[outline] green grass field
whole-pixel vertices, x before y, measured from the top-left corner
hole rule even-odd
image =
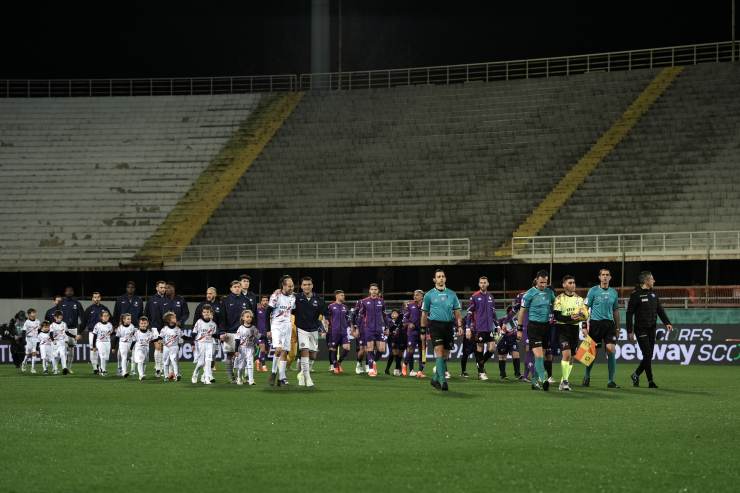
[[[75,365],[75,376],[20,375],[11,365],[0,366],[1,462],[0,492],[157,491],[211,491],[219,489],[286,491],[462,491],[501,490],[518,491],[739,491],[738,459],[740,455],[740,383],[738,368],[710,366],[656,366],[658,389],[634,388],[627,381],[633,366],[618,366],[618,381],[624,388],[606,390],[606,364],[595,367],[591,388],[576,387],[573,393],[535,392],[523,383],[452,379],[450,393],[435,391],[427,381],[384,376],[373,379],[348,373],[338,376],[325,374],[326,363],[318,362],[314,389],[297,388],[292,371],[290,388],[267,388],[265,374],[258,374],[257,386],[192,385],[189,381],[190,364],[185,365],[183,382],[168,383],[93,376],[88,365]],[[570,381],[579,383],[583,372],[579,365]],[[489,365],[489,375],[497,375],[497,367]],[[225,381],[221,366],[215,377]]]

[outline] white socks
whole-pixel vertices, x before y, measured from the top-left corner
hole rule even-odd
[[[160,350],[155,349],[154,354],[155,370],[162,370],[163,358],[162,351]]]
[[[305,357],[301,356],[300,359],[300,368],[303,375],[307,381],[310,377],[310,361],[308,356]]]
[[[278,363],[279,375],[279,379],[283,380],[286,379],[286,373],[287,361],[285,360],[280,359]]]

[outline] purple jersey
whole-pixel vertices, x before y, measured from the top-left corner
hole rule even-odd
[[[368,297],[361,300],[357,316],[358,319],[362,320],[363,326],[366,330],[374,330],[372,331],[383,330],[386,328],[385,311],[385,304],[383,299],[379,297],[376,298]]]
[[[421,306],[414,301],[410,301],[405,304],[403,312],[403,324],[408,327],[408,323],[409,324],[413,325],[413,329],[419,329],[420,325],[421,315]]]
[[[256,325],[259,332],[262,337],[269,331],[269,319],[266,307],[258,306],[256,310]]]
[[[332,302],[328,307],[329,315],[328,319],[329,331],[340,333],[346,333],[347,329],[349,325],[348,310],[344,304],[336,302]]]
[[[475,291],[470,299],[470,304],[468,310],[469,315],[468,319],[469,323],[468,327],[473,329],[476,332],[492,332],[497,322],[496,318],[495,301],[492,294],[488,292]]]

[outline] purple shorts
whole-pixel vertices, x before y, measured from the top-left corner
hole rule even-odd
[[[329,345],[330,349],[335,349],[339,346],[344,345],[349,343],[348,335],[346,330],[331,330],[328,337]]]
[[[373,328],[364,328],[361,335],[361,340],[364,345],[368,342],[376,342],[385,341],[386,339],[381,328],[371,329]]]
[[[420,346],[421,337],[420,333],[418,329],[414,328],[415,329],[407,329],[407,347],[412,350]]]

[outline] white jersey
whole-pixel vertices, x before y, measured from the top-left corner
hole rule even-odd
[[[137,329],[135,333],[134,338],[137,347],[143,349],[148,349],[149,345],[153,340],[158,338],[158,334],[152,330],[142,331]]]
[[[195,342],[202,344],[212,344],[215,342],[213,337],[217,330],[217,324],[212,320],[207,322],[203,319],[199,319],[192,329],[192,336]]]
[[[40,329],[40,320],[37,319],[32,321],[28,319],[24,322],[23,329],[26,333],[26,337],[32,338],[36,338],[38,336]]]
[[[50,346],[52,345],[52,341],[51,334],[48,332],[43,332],[43,331],[38,333],[38,342],[40,346]]]
[[[94,326],[93,333],[97,335],[97,342],[110,342],[113,331],[113,326],[109,323],[105,323],[99,322]]]
[[[134,340],[135,332],[138,330],[132,325],[125,326],[120,324],[117,329],[115,334],[119,339],[119,344],[124,344],[129,346]]]
[[[295,297],[293,294],[287,295],[283,294],[281,290],[277,290],[270,297],[268,305],[273,309],[271,313],[271,325],[278,325],[282,327],[290,327],[291,323],[291,314],[295,307]]]
[[[50,325],[50,333],[55,342],[59,345],[66,345],[66,339],[67,337],[65,333],[68,329],[66,323],[62,321],[61,323],[52,322]]]
[[[235,334],[236,339],[240,340],[240,347],[254,347],[256,341],[259,337],[259,331],[254,325],[248,326],[241,325]]]
[[[159,334],[162,339],[164,346],[169,347],[176,347],[179,343],[179,341],[182,336],[182,331],[177,327],[171,328],[167,326],[161,330]]]

